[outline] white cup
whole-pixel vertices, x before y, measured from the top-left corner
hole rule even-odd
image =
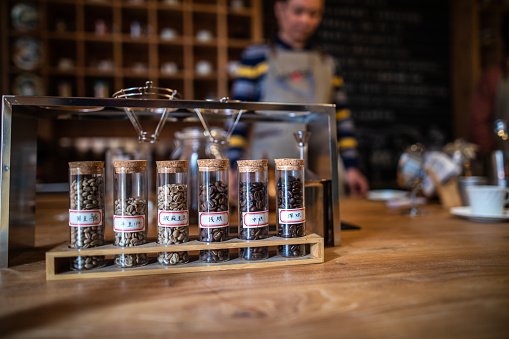
[[[479,186],[475,186],[467,187],[466,189],[469,199],[472,214],[476,215],[493,216],[499,216],[504,214],[505,204],[509,202],[507,195],[509,189],[505,187],[481,185]]]

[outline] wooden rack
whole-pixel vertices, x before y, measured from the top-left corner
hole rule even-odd
[[[300,238],[289,238],[271,237],[264,240],[246,241],[235,238],[224,242],[210,243],[204,243],[194,240],[183,244],[163,246],[152,242],[141,246],[126,248],[117,247],[111,244],[94,248],[78,250],[69,248],[67,243],[62,244],[46,252],[46,280],[85,279],[144,275],[197,272],[223,270],[255,268],[320,263],[324,263],[324,239],[316,234],[310,234]],[[93,256],[102,255],[111,257],[116,254],[135,254],[139,253],[154,254],[161,252],[194,251],[220,249],[228,249],[232,250],[247,247],[273,247],[281,245],[298,245],[300,244],[309,245],[309,254],[303,257],[285,258],[272,255],[268,259],[256,261],[247,261],[237,258],[221,263],[206,263],[195,260],[185,264],[170,266],[163,266],[153,260],[144,266],[129,268],[122,268],[115,266],[110,259],[105,267],[90,270],[76,271],[70,270],[70,258],[78,256]]]
[[[106,89],[107,96],[119,89],[142,86],[147,79],[153,81],[155,85],[175,89],[182,93],[185,99],[204,99],[208,97],[222,97],[228,95],[232,79],[228,72],[228,62],[239,60],[243,49],[253,43],[262,41],[261,0],[243,0],[243,8],[234,8],[231,0],[180,0],[175,4],[162,0],[47,0],[29,1],[37,7],[40,16],[37,30],[18,31],[11,22],[11,9],[17,4],[26,2],[21,0],[10,0],[0,3],[1,38],[3,50],[1,80],[2,94],[16,94],[12,87],[18,77],[24,74],[31,74],[40,78],[43,90],[42,95],[77,96],[97,96],[93,87],[102,84]],[[40,41],[41,57],[39,65],[31,70],[18,68],[13,61],[14,45],[17,39],[30,36]],[[201,61],[209,62],[212,67],[211,73],[204,75],[196,71],[196,64]],[[174,62],[178,68],[176,72],[169,73],[162,70],[164,63]],[[199,40],[198,33],[204,30],[211,32],[211,38]],[[173,38],[165,38],[163,32],[167,28],[176,33]],[[131,25],[139,25],[141,34],[134,34]],[[66,84],[68,93],[62,94],[62,84]],[[71,61],[64,66],[62,60]],[[103,28],[95,27],[103,23]]]

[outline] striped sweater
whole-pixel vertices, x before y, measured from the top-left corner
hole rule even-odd
[[[249,47],[243,52],[241,63],[237,71],[237,77],[233,85],[232,92],[232,98],[236,100],[247,101],[260,101],[264,90],[266,74],[268,70],[268,53],[273,49],[280,49],[291,51],[292,48],[276,37],[273,45],[257,45]],[[346,168],[357,166],[357,143],[354,133],[354,125],[351,117],[351,113],[347,106],[346,94],[343,87],[343,80],[340,70],[339,64],[336,60],[335,74],[332,85],[334,88],[334,103],[336,107],[337,132],[338,148]],[[235,154],[235,148],[241,148],[246,143],[243,139],[244,130],[241,125],[234,133],[231,139],[231,145]],[[307,46],[306,49],[310,50],[312,46]]]

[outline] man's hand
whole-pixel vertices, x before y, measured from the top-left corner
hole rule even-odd
[[[349,190],[351,196],[362,196],[366,194],[369,189],[369,185],[365,177],[357,168],[351,167],[346,170],[345,182],[348,186]]]

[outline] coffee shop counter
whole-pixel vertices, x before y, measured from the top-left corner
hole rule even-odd
[[[357,199],[345,199],[341,201],[342,220],[361,226],[361,230],[350,230],[342,232],[342,246],[325,248],[325,263],[271,268],[80,280],[46,281],[44,252],[67,239],[66,200],[50,196],[39,199],[37,205],[36,250],[19,256],[10,268],[0,270],[0,338],[64,338],[95,337],[152,338],[347,338],[383,337],[398,338],[509,338],[509,223],[479,223],[452,216],[438,205],[426,205],[427,215],[412,218],[389,209],[383,203]]]

